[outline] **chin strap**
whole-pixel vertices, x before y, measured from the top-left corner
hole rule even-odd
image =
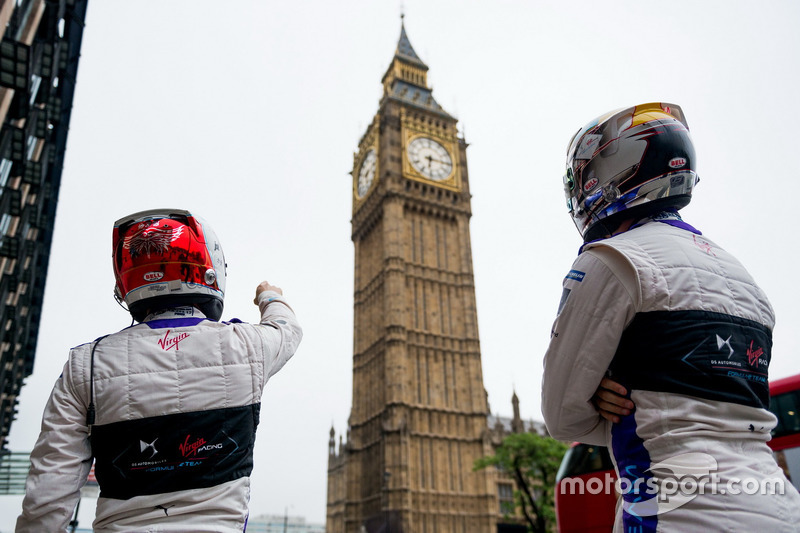
[[[130,312],[122,297],[120,295],[118,288],[115,287],[114,292],[114,298],[118,305],[122,308],[127,312]]]

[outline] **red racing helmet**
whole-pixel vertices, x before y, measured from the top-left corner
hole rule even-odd
[[[113,250],[113,265],[116,282],[115,297],[126,304],[134,319],[141,322],[148,313],[172,307],[191,305],[198,307],[209,319],[219,320],[222,314],[226,276],[226,266],[221,246],[212,228],[199,217],[185,210],[171,209],[155,209],[132,214],[117,221],[114,225],[112,244]]]

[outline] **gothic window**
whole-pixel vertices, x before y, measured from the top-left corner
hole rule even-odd
[[[498,492],[499,512],[504,515],[513,514],[514,510],[513,487],[511,483],[498,482]]]

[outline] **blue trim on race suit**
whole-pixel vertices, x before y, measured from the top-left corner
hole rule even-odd
[[[150,328],[155,329],[172,328],[194,326],[203,321],[209,319],[200,317],[190,317],[188,318],[155,319],[144,323]]]
[[[676,220],[673,219],[669,220],[657,220],[657,222],[663,223],[672,226],[689,231],[693,233],[698,235],[702,235],[702,232],[682,220]]]
[[[650,471],[651,459],[642,439],[638,435],[635,414],[631,414],[621,418],[620,422],[612,425],[612,450],[617,466],[619,477],[627,480],[628,484],[622,495],[624,502],[622,516],[624,533],[655,533],[658,525],[658,515],[642,516],[629,511],[631,504],[658,497],[657,495],[647,494],[648,481],[653,477]]]
[[[653,221],[665,224],[688,231],[698,235],[702,235],[702,232],[701,232],[683,220],[677,210],[668,210],[646,218],[632,225],[627,231],[641,226],[651,221]]]
[[[688,231],[697,235],[702,235],[702,232],[698,230],[691,225],[682,220],[677,210],[669,210],[644,219],[630,227],[627,231],[634,229],[652,221],[665,224]],[[579,248],[578,255],[583,253],[588,245],[608,239],[614,236],[606,236],[583,243]]]

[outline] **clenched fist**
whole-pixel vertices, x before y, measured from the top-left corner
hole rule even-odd
[[[268,281],[263,281],[256,287],[256,294],[254,300],[254,304],[258,305],[258,301],[259,295],[263,292],[268,291],[272,291],[276,292],[281,295],[283,294],[281,289],[279,287],[271,285]]]

